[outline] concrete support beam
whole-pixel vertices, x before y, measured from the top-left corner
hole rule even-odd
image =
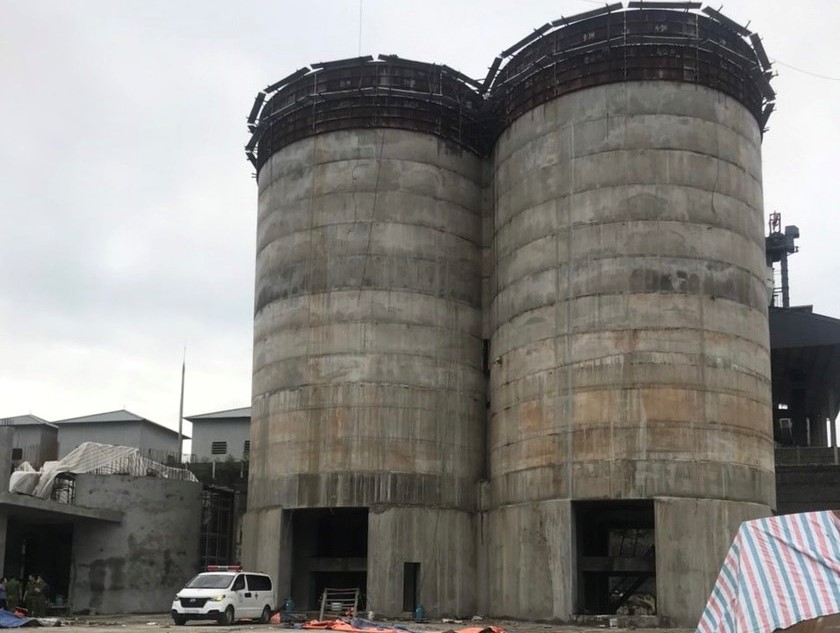
[[[368,546],[368,578],[367,587],[369,608],[387,616],[399,615],[403,611],[404,563],[411,562],[420,564],[418,599],[429,616],[472,616],[476,611],[475,514],[454,510],[399,507],[383,510],[371,509],[369,517]]]
[[[292,541],[291,520],[284,521],[284,517],[289,515],[282,508],[277,507],[246,512],[243,519],[242,563],[245,569],[270,574],[274,580],[275,600],[279,603],[291,594],[291,567]]]
[[[487,585],[484,601],[479,603],[479,612],[494,617],[556,621],[568,621],[574,611],[575,564],[574,531],[571,504],[569,500],[552,500],[504,507],[490,511],[480,522],[478,539],[483,545],[480,551],[481,567],[486,570],[479,576]]]
[[[666,626],[695,627],[698,621],[732,540],[742,522],[772,515],[771,508],[762,504],[717,500],[661,497],[654,500],[657,589],[657,608],[661,623]]]

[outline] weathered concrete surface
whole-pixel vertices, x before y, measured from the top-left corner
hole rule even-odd
[[[706,603],[726,554],[741,523],[745,521],[769,516],[773,513],[768,506],[760,504],[703,499],[667,498],[661,497],[654,500],[656,531],[657,608],[662,625],[695,627]]]
[[[76,502],[79,506],[106,508],[123,512],[125,517],[121,525],[92,522],[85,526],[77,525],[73,536],[70,602],[72,610],[95,609],[97,613],[148,613],[168,611],[175,593],[199,570],[199,544],[201,517],[201,487],[199,483],[158,478],[83,474],[76,477]]]
[[[523,618],[551,621],[568,621],[574,613],[575,559],[575,543],[571,504],[568,500],[560,499],[500,507],[480,516],[477,535],[479,546],[479,613],[491,614],[495,617]]]
[[[476,613],[476,589],[475,514],[458,510],[444,509],[399,507],[395,508],[372,508],[369,517],[368,550],[374,554],[369,556],[367,595],[371,608],[387,616],[398,616],[403,610],[404,562],[421,563],[418,598],[426,612],[435,616],[470,616]]]
[[[381,503],[469,507],[474,505],[474,486],[483,456],[484,378],[482,367],[480,259],[481,162],[477,157],[434,137],[400,130],[358,130],[318,135],[283,148],[260,170],[250,486],[249,508],[363,506]]]
[[[633,499],[667,495],[738,500],[774,506],[774,490],[760,156],[760,131],[752,115],[735,100],[704,87],[664,82],[634,82],[582,90],[535,108],[506,129],[495,149],[495,223],[491,358],[490,464],[494,505],[542,499]]]
[[[245,569],[269,574],[274,582],[275,603],[279,604],[287,596],[291,595],[291,543],[285,542],[291,538],[290,526],[284,527],[284,511],[280,508],[270,508],[258,510],[250,510],[244,514],[242,526],[243,530],[242,542],[243,554],[242,563]]]

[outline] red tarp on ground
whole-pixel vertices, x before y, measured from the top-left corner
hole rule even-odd
[[[492,626],[479,627],[475,626],[456,629],[449,628],[445,629],[417,631],[404,626],[387,627],[372,621],[355,618],[350,620],[340,619],[320,621],[316,620],[308,621],[302,625],[302,629],[327,630],[340,631],[344,633],[507,633],[505,629]]]

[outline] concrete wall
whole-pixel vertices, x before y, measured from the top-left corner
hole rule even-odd
[[[369,553],[367,594],[368,608],[387,616],[398,616],[403,610],[404,562],[420,563],[420,574],[418,599],[429,616],[459,616],[470,617],[476,613],[477,599],[475,536],[475,514],[454,510],[400,507],[402,508],[372,508],[369,515],[368,548]]]
[[[483,615],[523,619],[568,621],[574,612],[576,563],[571,503],[567,500],[552,500],[542,502],[514,505],[497,508],[480,516],[476,540],[479,544],[479,593],[478,612]]]
[[[649,498],[659,495],[693,496],[774,504],[768,320],[766,298],[760,151],[761,133],[753,116],[739,102],[705,87],[659,81],[613,84],[579,91],[534,108],[506,129],[495,148],[495,272],[493,279],[491,372],[490,457],[493,503],[497,505],[550,498],[594,499]]]
[[[379,503],[474,507],[474,485],[482,465],[484,404],[480,298],[480,247],[481,159],[438,138],[408,131],[374,129],[329,133],[298,141],[281,149],[260,169],[249,508],[286,507],[372,506]]]
[[[772,515],[771,509],[767,505],[704,499],[658,498],[654,501],[656,533],[657,610],[662,625],[695,628],[733,539],[742,522]]]
[[[244,456],[244,443],[250,440],[250,420],[246,418],[236,418],[232,419],[224,419],[202,420],[194,422],[192,426],[192,447],[191,452],[199,459],[224,460],[231,457],[240,461]],[[211,450],[212,442],[223,441],[227,442],[227,455],[213,455]]]
[[[91,523],[86,526],[76,525],[73,538],[70,601],[73,611],[93,609],[98,613],[136,613],[167,612],[175,594],[199,569],[199,545],[201,514],[201,483],[146,477],[83,474],[76,478],[76,504],[80,506],[114,509],[125,513],[122,525]]]

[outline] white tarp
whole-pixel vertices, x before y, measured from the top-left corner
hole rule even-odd
[[[10,492],[32,495],[34,490],[37,485],[40,478],[40,473],[36,471],[29,462],[24,461],[17,467],[16,471],[11,474],[9,486]]]
[[[10,491],[28,494],[46,499],[50,497],[55,479],[59,474],[66,473],[78,474],[93,472],[100,474],[119,474],[135,476],[150,476],[182,479],[197,481],[194,475],[185,469],[169,467],[144,457],[138,448],[84,442],[61,460],[46,462],[38,473],[15,471],[10,482]],[[37,484],[31,488],[32,474],[37,475]],[[14,478],[20,472],[20,477]]]

